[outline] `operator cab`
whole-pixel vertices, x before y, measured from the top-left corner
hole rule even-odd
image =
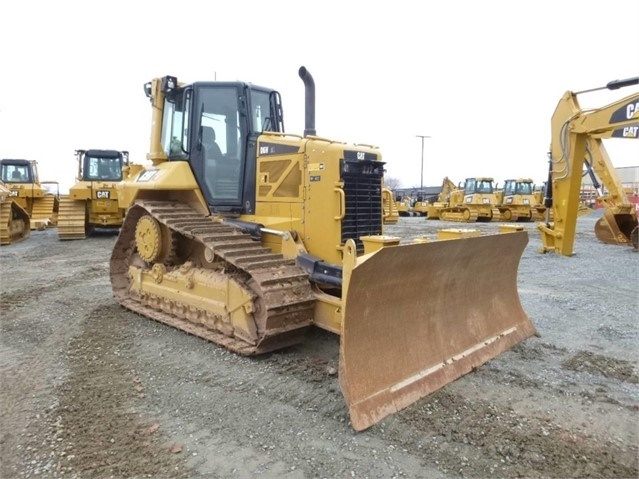
[[[534,190],[534,185],[532,181],[524,180],[516,180],[512,179],[510,180],[506,180],[504,186],[504,193],[506,196],[519,195],[532,195]]]
[[[255,213],[255,186],[257,149],[257,140],[262,131],[284,132],[283,115],[280,95],[277,91],[241,82],[198,82],[188,85],[179,85],[175,77],[163,77],[162,88],[165,98],[162,125],[161,144],[169,161],[188,161],[207,202],[213,211],[232,214]],[[147,83],[145,90],[150,97],[150,87]]]
[[[494,180],[491,178],[469,178],[465,180],[464,191],[465,194],[493,194],[493,186]]]
[[[37,171],[34,161],[22,159],[2,159],[0,162],[0,177],[4,183],[26,183],[24,184],[38,183]]]
[[[80,159],[81,179],[85,181],[107,181],[118,182],[123,180],[123,167],[128,165],[128,152],[123,152],[112,150],[99,150],[94,149],[90,150],[76,150],[76,155]]]

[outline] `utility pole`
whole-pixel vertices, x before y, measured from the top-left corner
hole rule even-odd
[[[424,139],[427,138],[431,138],[430,136],[424,135],[416,135],[416,137],[421,138],[421,169],[420,182],[421,180],[420,186],[420,190],[424,191],[423,190],[423,177],[424,157]]]

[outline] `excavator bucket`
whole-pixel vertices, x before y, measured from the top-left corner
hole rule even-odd
[[[598,219],[595,225],[595,234],[598,239],[606,244],[631,245],[631,233],[638,224],[638,220],[636,215],[632,213],[613,213],[610,209],[606,209],[602,217]]]
[[[517,288],[517,272],[520,259],[528,240],[527,232],[523,231],[493,235],[387,247],[372,254],[352,270],[347,292],[340,348],[340,385],[348,405],[354,430],[363,430],[449,383],[537,332],[521,306]]]

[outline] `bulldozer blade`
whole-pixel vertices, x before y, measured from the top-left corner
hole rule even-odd
[[[527,232],[510,233],[387,247],[379,250],[353,269],[347,291],[340,347],[340,387],[348,405],[353,428],[359,431],[367,428],[460,377],[537,332],[522,308],[517,289],[517,273],[519,262],[528,241]]]
[[[631,213],[613,213],[610,209],[606,209],[602,217],[598,219],[595,225],[595,234],[598,239],[604,243],[608,244],[627,245],[631,245],[631,234],[633,230],[638,224],[638,220],[636,215]]]

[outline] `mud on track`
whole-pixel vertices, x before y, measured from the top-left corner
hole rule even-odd
[[[526,225],[531,238],[519,268],[519,289],[522,303],[540,334],[363,433],[354,433],[337,383],[338,337],[314,330],[303,345],[255,359],[239,357],[207,342],[126,311],[114,303],[108,278],[108,261],[115,237],[100,236],[81,241],[59,242],[55,230],[36,231],[23,243],[0,248],[0,459],[0,477],[67,477],[88,478],[179,477],[388,478],[393,477],[474,478],[547,477],[636,478],[639,474],[639,378],[637,368],[639,255],[626,248],[600,244],[593,235],[596,214],[580,218],[574,258],[538,254],[539,238],[533,225]],[[386,232],[407,238],[434,235],[437,228],[460,226],[421,218],[403,218]],[[497,225],[475,225],[486,232],[496,229]],[[411,287],[421,295],[418,285],[403,285],[398,277],[398,287]]]

